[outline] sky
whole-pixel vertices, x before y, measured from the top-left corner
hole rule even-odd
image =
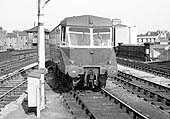
[[[45,19],[45,27],[51,30],[59,24],[61,20],[62,20],[66,17],[76,16],[83,15],[91,15],[109,18],[112,19],[117,18],[121,19],[122,23],[129,26],[136,26],[138,35],[140,33],[146,33],[147,31],[166,30],[170,31],[170,0],[51,0],[45,7],[44,17]],[[33,27],[35,21],[37,24],[37,12],[38,0],[0,0],[0,24],[3,28],[9,32],[13,30],[25,30],[29,29]],[[41,0],[43,4],[47,0]]]

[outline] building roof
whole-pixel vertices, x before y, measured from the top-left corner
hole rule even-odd
[[[160,34],[157,32],[149,31],[145,34],[136,35],[139,37],[148,36],[158,36]]]
[[[62,25],[75,26],[91,27],[102,26],[112,26],[112,21],[110,19],[106,18],[100,17],[89,15],[84,15],[80,16],[69,17],[65,18],[63,21],[62,20],[60,24]]]
[[[9,38],[17,38],[17,35],[14,33],[7,33],[6,37]]]
[[[117,27],[115,28],[121,28],[128,27],[128,26],[123,24],[119,24],[115,26]]]
[[[28,36],[28,33],[24,31],[19,31],[18,34],[20,36]]]
[[[28,33],[32,33],[36,32],[37,34],[38,30],[38,26],[36,26],[30,29],[24,31]],[[47,29],[45,29],[45,32],[47,33],[51,32]]]

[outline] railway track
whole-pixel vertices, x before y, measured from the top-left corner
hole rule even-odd
[[[20,95],[24,93],[27,88],[27,75],[30,71],[34,70],[32,68],[37,66],[37,64],[33,64],[29,66],[14,72],[9,75],[6,75],[8,76],[2,78],[0,81],[1,82],[0,87],[0,112],[5,106],[6,105],[10,103],[10,102],[14,101],[19,98]]]
[[[170,70],[169,68],[156,65],[144,63],[130,60],[126,60],[121,58],[117,58],[117,62],[122,65],[137,69],[137,70],[141,70],[146,72],[151,73],[155,75],[160,76],[167,78],[170,78]]]
[[[27,84],[26,78],[28,73],[34,68],[38,66],[37,59],[38,61],[37,50],[35,49],[29,49],[31,50],[15,51],[14,52],[12,55],[13,58],[10,60],[0,62],[0,111],[7,103],[8,105],[11,101],[15,101],[23,92],[25,92]],[[46,57],[49,58],[49,50],[46,51],[47,55]]]
[[[132,107],[116,97],[106,90],[104,89],[103,89],[99,92],[85,91],[75,92],[73,91],[68,94],[64,94],[64,101],[66,105],[74,116],[75,116],[76,119],[117,119],[149,119],[148,117],[144,115],[140,112],[133,108]]]
[[[0,62],[0,76],[2,76],[6,74],[8,74],[23,67],[33,63],[38,62],[38,50],[36,49],[29,49],[27,50],[18,50],[11,52],[11,57],[13,58],[9,59],[8,58],[5,62],[4,60]],[[46,56],[46,60],[50,59],[50,50],[47,48],[45,52]]]
[[[129,91],[135,94],[139,97],[144,99],[144,100],[149,102],[154,105],[159,106],[159,108],[165,111],[170,111],[170,88],[160,85],[150,81],[144,80],[146,79],[139,78],[135,76],[119,71],[118,76],[114,79],[114,83],[115,83],[119,84],[125,88]]]
[[[12,72],[28,65],[33,63],[37,62],[37,57],[31,57],[33,56],[21,59],[17,59],[10,61],[1,62],[0,65],[0,76],[2,76],[6,74],[8,74]]]
[[[156,65],[162,67],[166,67],[164,68],[170,69],[170,61],[165,61],[161,62],[152,62],[148,64],[151,64]]]

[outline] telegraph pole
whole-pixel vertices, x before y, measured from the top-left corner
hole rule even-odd
[[[45,42],[44,27],[44,7],[42,7],[42,5],[41,0],[38,0],[38,68],[41,69],[45,69]]]
[[[45,82],[44,78],[45,70],[45,38],[44,23],[44,7],[45,3],[44,6],[41,1],[42,0],[38,0],[38,67],[41,74],[40,80],[39,83],[39,88],[37,92],[37,117],[40,117],[40,110],[46,109],[45,108],[45,84],[44,86]]]
[[[39,97],[37,96],[39,98],[37,98],[39,101],[39,103],[37,107],[37,112],[39,112],[39,117],[40,115],[40,110],[45,109],[45,86],[44,75],[46,70],[45,67],[45,37],[44,22],[44,9],[45,5],[51,0],[48,0],[44,3],[42,4],[41,0],[38,0],[38,67],[41,74],[40,83],[39,85],[40,89]]]

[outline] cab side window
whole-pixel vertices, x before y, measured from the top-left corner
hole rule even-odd
[[[61,45],[66,46],[70,45],[69,44],[68,41],[68,37],[66,31],[66,27],[62,26],[61,31]]]

